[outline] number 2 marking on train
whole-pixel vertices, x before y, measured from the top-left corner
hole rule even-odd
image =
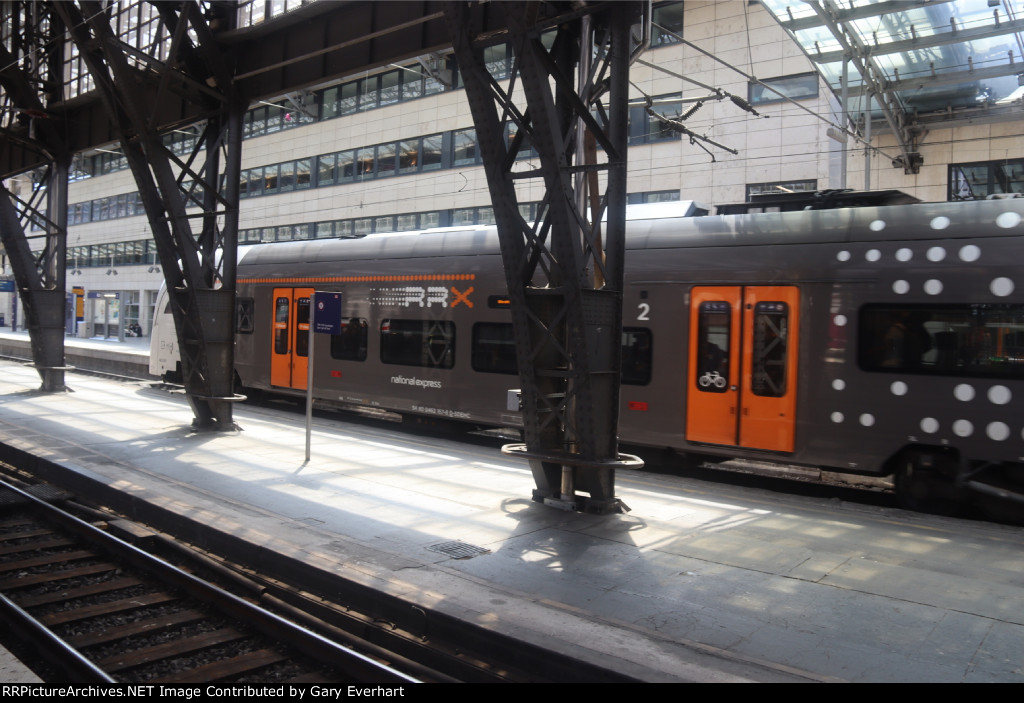
[[[641,303],[638,305],[639,311],[636,319],[639,321],[648,321],[649,319],[650,305],[646,303]]]

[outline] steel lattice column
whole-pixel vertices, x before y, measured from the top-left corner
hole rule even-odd
[[[64,365],[65,300],[68,169],[70,160],[60,126],[46,110],[46,104],[58,97],[63,53],[62,24],[44,3],[10,3],[4,9],[4,20],[9,27],[8,46],[0,46],[0,84],[4,88],[3,132],[5,137],[43,155],[49,163],[42,178],[33,183],[31,192],[21,197],[5,187],[0,195],[0,238],[11,262],[17,288],[26,313],[25,324],[30,334],[33,362],[41,377],[43,391],[52,392],[65,390]],[[33,238],[44,240],[42,246],[34,251],[28,241]],[[29,234],[32,229],[41,231],[39,235]]]
[[[476,128],[495,213],[510,299],[521,383],[525,444],[506,447],[507,453],[529,457],[537,486],[533,499],[568,509],[582,508],[595,513],[615,512],[624,508],[614,493],[614,471],[621,466],[640,466],[638,458],[618,455],[617,434],[621,347],[621,317],[625,220],[629,39],[631,21],[639,12],[639,3],[614,3],[599,6],[596,14],[573,3],[508,2],[488,5],[505,13],[515,60],[507,87],[498,83],[487,71],[476,27],[482,26],[481,5],[450,2],[445,11]],[[516,184],[541,179],[545,193],[534,223],[527,223],[520,212]],[[541,168],[527,171],[517,161],[517,152],[527,144],[538,152]],[[540,35],[548,30],[555,35],[549,52]],[[506,123],[516,136],[506,139]],[[604,182],[604,195],[597,192],[601,178]],[[602,146],[601,161],[593,141]],[[588,498],[577,496],[577,489],[590,494]]]
[[[178,337],[184,384],[198,427],[231,428],[233,392],[233,347],[238,211],[238,178],[240,173],[242,120],[247,104],[234,93],[232,76],[199,7],[191,2],[157,4],[170,44],[166,63],[125,45],[115,36],[101,3],[83,0],[79,4],[55,3],[93,78],[112,121],[117,125],[123,151],[136,181],[154,238],[167,286]],[[191,154],[181,159],[162,144],[155,106],[162,91],[180,92],[202,107],[207,117],[205,129]],[[189,206],[199,206],[203,212],[195,218],[186,211]],[[192,220],[199,219],[198,233],[193,230]]]

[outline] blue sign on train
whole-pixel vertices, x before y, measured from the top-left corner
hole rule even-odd
[[[342,333],[341,305],[342,293],[320,292],[315,292],[314,297],[313,326],[315,333],[338,335]]]

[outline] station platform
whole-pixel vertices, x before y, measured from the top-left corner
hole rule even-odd
[[[115,338],[83,338],[69,336],[65,338],[65,364],[85,371],[120,375],[144,379],[151,378],[148,370],[151,341],[149,337],[125,338],[122,342]],[[9,327],[0,326],[0,357],[30,360],[32,355],[29,335],[26,329],[13,330]]]
[[[652,682],[1024,682],[1024,528],[949,519],[639,472],[618,473],[618,495],[632,509],[627,515],[597,516],[562,512],[530,501],[533,483],[528,467],[494,449],[372,425],[317,418],[313,427],[311,460],[305,461],[304,417],[246,405],[236,407],[237,433],[194,433],[184,398],[139,385],[73,373],[68,394],[42,394],[33,369],[0,361],[0,443],[45,459],[86,483],[127,494],[142,512],[173,513],[193,521],[199,538],[220,533],[245,542],[264,560],[286,559],[381,590],[424,612],[458,618]],[[472,558],[459,558],[434,548],[453,543],[474,547]]]

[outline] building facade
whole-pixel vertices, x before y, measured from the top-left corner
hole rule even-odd
[[[937,201],[1024,188],[1024,118],[997,123],[931,129],[920,145],[924,163],[916,175],[892,166],[893,137],[882,132],[871,138],[871,149],[839,134],[839,101],[808,58],[761,3],[735,0],[656,3],[650,46],[631,69],[631,110],[628,185],[630,203],[691,199],[706,206],[744,201],[754,193],[848,188],[899,189],[924,200]],[[418,62],[363,73],[295,95],[252,105],[247,115],[242,159],[240,243],[245,244],[494,222],[469,107],[451,56],[430,56]],[[74,334],[118,339],[136,329],[148,336],[162,275],[135,183],[117,144],[77,157],[69,190],[68,285]],[[495,77],[506,78],[512,60],[507,46],[488,49],[487,61]],[[184,130],[166,136],[172,149],[191,149],[196,134]],[[542,193],[522,197],[527,218]],[[6,324],[11,326],[15,296],[8,296]],[[527,168],[531,154],[525,149],[520,158]]]

